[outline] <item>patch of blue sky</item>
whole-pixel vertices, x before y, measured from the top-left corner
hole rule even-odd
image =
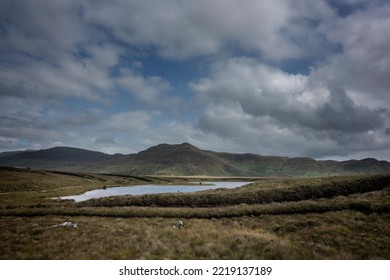
[[[310,59],[301,59],[297,60],[293,60],[283,61],[279,66],[281,70],[290,74],[296,74],[309,75],[312,67],[313,67],[313,61]]]
[[[85,60],[83,59],[88,59],[92,57],[91,53],[81,44],[77,44],[74,49],[71,53],[76,59]]]
[[[81,98],[72,97],[68,97],[64,102],[64,106],[69,110],[82,112],[86,110],[92,110],[90,109],[98,110],[100,111],[109,113],[111,107],[112,112],[114,112],[118,109],[114,106],[110,106],[104,103],[100,102],[91,102],[90,100],[86,100]]]
[[[152,105],[142,100],[138,97],[137,97],[136,93],[130,90],[119,87],[115,87],[114,93],[110,101],[111,101],[110,104],[106,104],[107,110],[112,107],[118,111],[120,112],[124,112],[132,110],[142,110],[149,109]]]
[[[301,74],[306,75],[310,73],[310,69],[315,62],[313,57],[306,57],[308,58],[303,57],[291,59],[275,60],[265,58],[260,51],[256,50],[239,48],[238,45],[230,44],[230,52],[226,55],[229,57],[246,57],[256,59],[259,63],[263,63],[270,66],[278,68],[290,74]]]
[[[332,9],[339,15],[337,16],[346,17],[351,14],[357,10],[363,9],[369,4],[373,2],[382,2],[380,1],[373,0],[365,1],[357,1],[354,3],[349,3],[345,1],[335,0],[327,0],[327,1]],[[389,0],[387,0],[382,1],[385,2]]]
[[[188,83],[200,76],[199,75],[199,70],[197,66],[197,61],[195,58],[191,58],[184,60],[168,60],[160,57],[156,55],[150,55],[140,60],[143,66],[139,70],[145,77],[156,76],[160,77],[163,79],[169,81],[173,88],[175,92],[181,96],[186,97],[192,96],[192,93],[188,89]]]

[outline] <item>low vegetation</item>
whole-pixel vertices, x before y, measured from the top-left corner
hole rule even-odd
[[[390,176],[373,176],[369,177],[351,177],[347,179],[336,178],[326,183],[321,184],[317,183],[305,184],[305,180],[296,185],[289,182],[285,185],[280,185],[272,188],[264,186],[264,182],[258,183],[254,183],[248,187],[244,187],[234,190],[221,189],[214,191],[206,191],[199,193],[186,193],[168,194],[112,197],[107,198],[93,199],[80,203],[79,206],[96,206],[100,207],[127,206],[133,206],[186,207],[184,206],[197,207],[234,205],[243,203],[248,204],[263,204],[275,202],[301,201],[311,199],[330,198],[338,196],[345,196],[357,193],[362,193],[380,190],[390,185]],[[306,180],[310,183],[314,180]]]
[[[390,259],[390,175],[308,178],[261,178],[246,186],[232,190],[221,189],[190,194],[170,194],[103,198],[77,203],[52,198],[60,196],[79,194],[87,190],[133,184],[187,182],[194,178],[118,176],[2,168],[0,174],[0,259]],[[78,223],[78,229],[63,227],[50,227],[68,220]],[[186,224],[182,230],[174,226],[180,219]]]

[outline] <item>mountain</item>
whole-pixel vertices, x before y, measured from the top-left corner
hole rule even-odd
[[[83,165],[87,163],[94,163],[120,157],[124,155],[109,155],[105,153],[70,147],[54,147],[54,148],[39,150],[38,151],[10,152],[0,153],[0,165],[5,166],[26,167],[48,169],[57,169],[62,170],[78,168],[82,168]]]
[[[233,165],[216,156],[211,153],[199,149],[187,143],[177,145],[161,144],[135,154],[127,155],[119,159],[101,163],[94,164],[87,167],[90,171],[109,173],[133,174],[176,175],[218,175],[222,176],[235,175],[245,175],[246,173],[237,168]]]
[[[265,156],[254,154],[245,154],[223,153],[200,149],[188,143],[174,145],[164,144],[154,146],[135,154],[121,155],[122,154],[111,155],[77,148],[59,147],[38,151],[12,152],[0,153],[0,166],[7,166],[26,167],[67,171],[75,171],[116,174],[141,175],[199,175],[222,176],[313,176],[359,174],[390,173],[390,163],[386,161],[380,161],[370,158],[361,160],[337,161],[320,161],[305,157],[297,157],[293,158],[274,156]]]

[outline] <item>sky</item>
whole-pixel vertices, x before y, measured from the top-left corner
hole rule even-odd
[[[390,161],[390,2],[383,0],[188,0],[109,0],[0,0],[0,151],[50,148],[56,146],[70,146],[111,153],[134,153],[161,143],[190,143],[202,149],[229,152],[340,160],[371,157]]]

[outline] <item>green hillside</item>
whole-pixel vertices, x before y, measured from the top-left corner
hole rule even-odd
[[[169,144],[157,145],[135,154],[123,155],[109,155],[103,153],[74,148],[58,147],[46,150],[4,153],[0,154],[0,166],[8,166],[40,168],[55,170],[78,172],[80,171],[87,172],[130,175],[183,175],[234,176],[319,176],[365,174],[390,174],[390,163],[386,161],[380,161],[371,158],[360,160],[352,160],[340,162],[334,161],[319,161],[311,158],[303,157],[292,158],[276,156],[265,156],[254,154],[238,154],[217,152],[200,149],[187,143],[173,145]]]

